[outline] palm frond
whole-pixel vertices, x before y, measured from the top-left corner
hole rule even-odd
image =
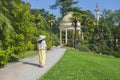
[[[11,21],[10,23],[9,19],[7,19],[4,15],[0,13],[0,30],[7,32],[6,31],[9,33],[14,30],[12,26],[11,25]]]

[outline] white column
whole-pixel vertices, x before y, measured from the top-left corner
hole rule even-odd
[[[67,28],[65,31],[65,43],[66,45],[68,40],[67,39]]]
[[[81,32],[79,28],[78,31],[79,37],[81,37]]]
[[[82,35],[82,39],[84,39],[84,37],[83,33],[81,33]]]
[[[116,46],[118,49],[119,44],[118,46],[118,39],[116,39]]]

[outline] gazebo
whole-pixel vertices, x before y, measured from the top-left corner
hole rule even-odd
[[[69,36],[68,32],[71,32],[73,34],[71,38],[72,40],[74,37],[75,29],[72,21],[71,20],[73,12],[68,12],[70,13],[66,13],[68,14],[64,16],[60,23],[59,29],[60,31],[60,44],[61,48],[62,46],[67,44],[68,42],[68,36]],[[78,34],[79,32],[79,37],[80,35],[83,39],[83,34],[81,32],[81,23],[79,22],[77,22],[77,28],[76,29]],[[64,32],[64,36],[63,34]]]

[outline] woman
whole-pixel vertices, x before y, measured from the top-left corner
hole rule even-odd
[[[47,47],[45,39],[46,36],[40,35],[38,39],[38,44],[39,56],[40,67],[42,67],[43,68],[45,64],[46,55],[46,51]]]

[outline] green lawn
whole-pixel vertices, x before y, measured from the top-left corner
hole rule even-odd
[[[51,68],[52,69],[48,71],[45,75],[40,78],[40,80],[120,80],[120,58],[116,58],[107,56],[94,54],[90,53],[82,52],[77,51],[68,49],[69,50],[66,50],[65,54],[58,63]]]

